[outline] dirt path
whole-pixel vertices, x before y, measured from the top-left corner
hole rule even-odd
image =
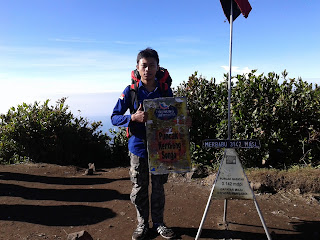
[[[88,231],[94,240],[107,240],[114,239],[119,240],[130,239],[136,224],[136,213],[129,199],[131,187],[127,168],[101,169],[91,176],[83,176],[84,170],[73,167],[66,167],[44,164],[25,164],[21,165],[0,166],[0,240],[48,240],[67,239],[67,234],[83,230]],[[272,232],[273,239],[320,239],[320,205],[318,200],[308,195],[303,195],[281,192],[283,193],[257,195],[257,199],[270,233]],[[210,186],[204,186],[200,180],[196,181],[179,178],[171,178],[166,185],[166,205],[165,214],[166,224],[174,229],[181,239],[194,239],[196,235],[210,191]],[[236,200],[229,200],[227,218],[230,223],[227,231],[221,223],[223,215],[223,201],[213,199],[206,219],[200,239],[267,239],[252,201]],[[151,233],[150,239],[163,239],[155,233]]]

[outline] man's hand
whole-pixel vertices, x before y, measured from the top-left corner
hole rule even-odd
[[[131,115],[131,120],[137,122],[142,122],[140,123],[146,122],[148,118],[148,115],[145,111],[144,113],[142,105],[141,103],[135,114]]]

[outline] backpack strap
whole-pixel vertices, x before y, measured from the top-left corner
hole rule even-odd
[[[168,87],[170,87],[172,83],[172,80],[168,71],[168,70],[162,67],[160,67],[156,75],[157,79],[158,79],[159,83],[167,83]]]
[[[169,87],[167,83],[163,82],[164,83],[159,83],[160,85],[161,96],[164,97],[168,97],[168,91]]]
[[[132,69],[131,76],[131,84],[133,84],[140,81],[141,77],[137,69],[133,70]]]
[[[168,90],[172,83],[172,80],[166,68],[160,67],[160,68],[156,75],[159,83],[162,97],[168,97]]]
[[[138,106],[138,88],[139,82],[137,82],[130,85],[130,99],[131,97],[130,112],[132,114],[133,114],[137,111],[134,108],[136,102],[136,106]]]
[[[138,105],[138,89],[139,81],[135,81],[137,82],[131,84],[130,87],[130,97],[131,101],[130,106],[130,114],[134,114],[136,111],[136,109],[134,109],[135,102],[137,107]],[[132,134],[130,130],[130,127],[127,127],[126,132],[127,139],[128,137],[129,139]],[[133,71],[132,72],[133,74]],[[133,79],[132,80],[133,82]]]

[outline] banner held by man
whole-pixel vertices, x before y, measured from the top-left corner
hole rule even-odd
[[[187,125],[187,109],[186,98],[176,97],[171,97],[169,98],[163,98],[144,100],[144,109],[148,114],[148,120],[146,124],[147,142],[147,147],[149,159],[149,169],[152,174],[164,174],[172,172],[189,172],[191,167],[191,162],[189,144],[189,129]]]

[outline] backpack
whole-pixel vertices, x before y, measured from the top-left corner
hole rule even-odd
[[[131,96],[130,114],[134,114],[136,111],[134,108],[134,104],[135,102],[137,107],[138,105],[138,86],[141,79],[141,77],[137,69],[136,69],[131,72],[130,98]],[[166,68],[160,67],[156,74],[156,77],[159,83],[162,98],[163,97],[167,97],[168,95],[168,90],[172,84],[172,80]],[[130,131],[129,127],[127,127],[127,136],[128,138],[132,135]]]

